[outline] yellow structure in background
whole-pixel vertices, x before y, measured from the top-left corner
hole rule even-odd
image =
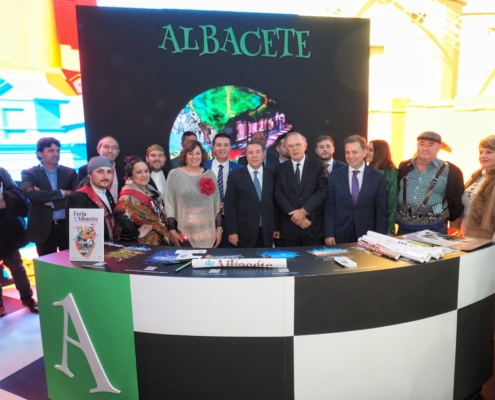
[[[479,167],[478,156],[478,143],[483,137],[495,133],[495,0],[338,0],[327,2],[327,8],[316,15],[370,18],[371,24],[370,80],[368,139],[384,139],[390,143],[395,163],[410,157],[415,153],[417,135],[426,130],[436,130],[453,150],[451,154],[440,152],[439,157],[453,162],[463,170],[466,179]]]

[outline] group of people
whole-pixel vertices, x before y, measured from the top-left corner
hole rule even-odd
[[[6,170],[0,168],[0,258],[10,269],[24,305],[33,312],[37,310],[19,251],[27,242],[34,242],[39,256],[69,248],[67,216],[69,208],[100,208],[104,210],[105,239],[130,241],[150,245],[169,245],[185,247],[285,247],[331,245],[356,241],[369,230],[391,235],[428,229],[439,232],[447,232],[448,223],[458,223],[463,235],[495,239],[495,134],[483,139],[479,145],[480,167],[464,185],[463,173],[454,164],[437,159],[437,155],[442,146],[442,138],[437,132],[427,131],[418,135],[416,155],[395,168],[387,141],[374,140],[367,144],[363,137],[354,134],[344,140],[345,163],[334,159],[335,144],[330,136],[317,137],[314,157],[308,156],[306,139],[301,133],[291,132],[278,137],[275,146],[278,155],[266,151],[266,135],[262,132],[256,133],[246,147],[245,155],[236,162],[230,161],[231,137],[220,132],[212,140],[212,161],[193,132],[183,133],[181,154],[168,164],[165,151],[158,143],[149,147],[144,158],[133,156],[125,158],[123,167],[116,163],[120,150],[119,142],[110,135],[101,139],[97,147],[98,155],[77,171],[59,164],[61,143],[52,137],[38,140],[36,153],[41,164],[22,171],[21,188],[15,184]],[[0,317],[5,313],[0,289]],[[23,221],[27,215],[27,230]]]

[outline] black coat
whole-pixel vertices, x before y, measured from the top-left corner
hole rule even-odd
[[[449,167],[445,197],[448,203],[449,215],[449,220],[454,221],[460,217],[461,217],[464,210],[464,206],[462,203],[462,197],[464,190],[464,180],[462,171],[456,166],[450,162],[448,162]],[[411,159],[400,162],[398,170],[398,185],[400,186],[401,179],[415,168]]]
[[[263,169],[262,193],[261,202],[259,199],[253,181],[247,168],[241,168],[229,174],[224,206],[227,234],[238,234],[239,242],[237,247],[248,248],[253,247],[256,243],[259,231],[260,214],[262,218],[262,228],[263,240],[265,247],[272,247],[273,239],[274,230],[278,230],[278,216],[275,216],[276,210],[274,206],[273,189],[274,173],[266,168]]]
[[[310,216],[306,217],[313,223],[307,229],[308,236],[315,239],[324,238],[324,207],[327,196],[327,183],[326,170],[323,162],[318,159],[310,158],[306,156],[301,178],[301,192],[298,194],[297,183],[291,159],[278,165],[275,170],[274,189],[275,200],[280,210],[280,228],[282,237],[293,234],[301,229],[291,221],[291,217],[289,213],[300,208],[304,208]]]
[[[28,201],[19,187],[15,183],[8,172],[4,169],[0,167],[0,182],[3,187],[3,198],[6,204],[6,208],[0,209],[0,258],[12,256],[13,252],[18,249],[25,246],[28,242],[25,238],[26,225],[24,219],[28,215],[29,207]]]

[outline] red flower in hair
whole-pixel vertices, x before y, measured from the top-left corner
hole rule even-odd
[[[199,182],[200,184],[201,189],[201,193],[209,196],[215,192],[215,186],[216,188],[214,181],[210,178],[201,178]]]

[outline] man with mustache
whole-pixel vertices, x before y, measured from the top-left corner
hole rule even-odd
[[[66,219],[69,219],[69,209],[73,208],[84,209],[96,209],[100,208],[104,210],[104,218],[105,222],[104,231],[104,240],[118,240],[120,237],[120,230],[115,222],[113,214],[115,206],[114,198],[108,189],[110,184],[113,180],[113,176],[114,172],[112,163],[108,158],[101,156],[97,156],[90,159],[87,166],[88,176],[88,181],[80,188],[75,192],[68,196],[66,207]]]
[[[124,168],[115,162],[120,152],[120,146],[116,139],[110,136],[103,137],[98,143],[97,148],[98,154],[110,160],[114,172],[113,177],[107,189],[109,190],[112,195],[115,202],[118,200],[118,196],[124,184]],[[87,184],[87,177],[88,173],[86,164],[78,169],[78,188],[82,187]]]

